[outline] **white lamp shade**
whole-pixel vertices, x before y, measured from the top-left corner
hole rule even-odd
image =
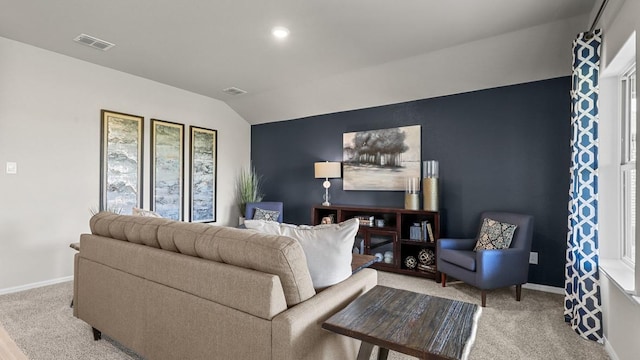
[[[341,162],[326,162],[317,162],[314,164],[315,174],[315,178],[341,178]]]

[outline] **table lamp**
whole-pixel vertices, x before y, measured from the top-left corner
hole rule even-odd
[[[341,178],[341,162],[331,162],[327,161],[325,162],[317,162],[314,164],[315,174],[315,178],[324,178],[323,186],[325,189],[324,202],[321,204],[324,206],[330,206],[329,195],[328,190],[331,185],[329,179],[332,178]]]

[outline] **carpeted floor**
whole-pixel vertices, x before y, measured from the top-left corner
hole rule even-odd
[[[520,359],[534,360],[565,359],[609,359],[602,345],[579,338],[563,320],[562,311],[563,296],[524,289],[521,302],[515,302],[515,288],[492,291],[488,293],[487,302],[479,321],[476,340],[470,355],[469,360]],[[140,359],[135,355],[112,341],[93,341],[91,328],[82,321],[74,318],[69,304],[72,296],[72,282],[0,296],[0,323],[30,360],[75,359]],[[379,272],[379,284],[479,304],[479,291],[462,283],[450,283],[445,289],[433,281],[383,272]],[[406,360],[415,358],[390,351],[389,360]]]

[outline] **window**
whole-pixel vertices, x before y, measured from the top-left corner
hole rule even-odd
[[[621,110],[622,130],[621,163],[622,197],[623,229],[622,260],[633,266],[635,262],[635,244],[636,206],[636,90],[636,68],[634,63],[621,77]]]

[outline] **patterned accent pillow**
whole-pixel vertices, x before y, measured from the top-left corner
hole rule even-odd
[[[275,210],[266,210],[258,208],[256,208],[254,213],[253,220],[258,220],[273,221],[277,222],[280,212]]]
[[[482,226],[475,246],[474,251],[486,249],[505,249],[510,247],[517,225],[500,222],[489,218],[484,218]]]

